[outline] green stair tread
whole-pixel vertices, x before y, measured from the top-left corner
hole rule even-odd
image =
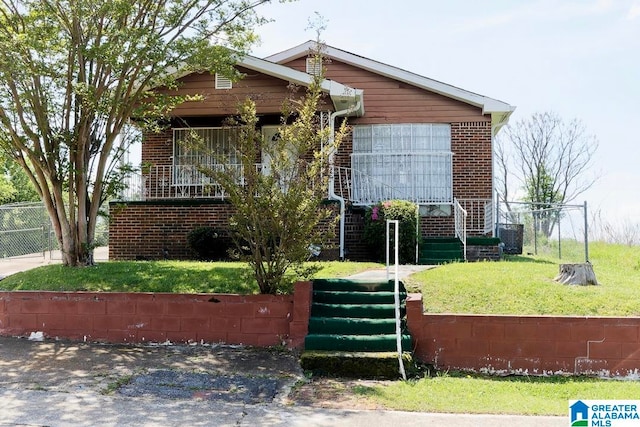
[[[311,314],[314,317],[339,317],[362,318],[395,318],[395,304],[334,304],[316,303],[312,303]],[[404,301],[401,305],[401,318],[406,311]]]
[[[394,281],[392,280],[375,281],[363,279],[313,279],[313,290],[334,291],[355,291],[366,292],[389,291],[394,291]],[[404,285],[400,281],[400,289],[404,291]]]
[[[363,335],[345,335],[323,334],[308,334],[305,339],[305,350],[328,350],[351,351],[393,351],[397,349],[397,340],[395,334]],[[411,337],[407,334],[403,334],[401,342],[403,350],[408,351],[412,350],[412,342]]]
[[[309,334],[315,334],[319,333],[338,334],[364,335],[379,334],[386,334],[395,333],[396,324],[395,319],[366,318],[320,317],[311,317],[309,321]],[[406,323],[403,320],[400,325],[404,328]]]
[[[339,291],[314,290],[313,295],[313,301],[321,303],[365,304],[388,303],[394,303],[395,299],[395,293],[389,291],[367,292]],[[401,300],[406,298],[406,292],[400,292],[399,295]]]
[[[436,238],[428,238],[422,241],[419,248],[418,264],[425,265],[437,265],[455,262],[460,262],[464,261],[464,256],[462,243],[458,238],[452,237],[440,237]]]

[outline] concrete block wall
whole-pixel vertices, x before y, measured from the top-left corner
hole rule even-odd
[[[495,374],[514,374],[547,375],[553,374],[596,375],[608,377],[637,377],[640,367],[640,318],[571,317],[567,316],[514,316],[435,314],[423,313],[421,294],[411,294],[407,304],[408,325],[414,341],[416,355],[418,359],[435,365],[438,369],[474,371]]]
[[[295,348],[303,344],[311,306],[310,282],[300,282],[297,286],[295,295],[170,294],[160,293],[43,292],[24,291],[12,292],[0,292],[0,336],[24,336],[36,331],[43,331],[46,337],[117,343],[172,342],[181,343],[194,342],[240,344],[259,346],[288,345]]]

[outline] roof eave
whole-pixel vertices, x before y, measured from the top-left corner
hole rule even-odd
[[[322,51],[330,57],[380,75],[412,85],[476,107],[480,108],[483,114],[490,114],[492,118],[492,125],[500,127],[505,124],[515,107],[501,101],[481,95],[432,79],[392,66],[347,52],[330,46],[325,46]],[[316,42],[308,41],[302,44],[267,57],[265,60],[276,63],[285,63],[306,55],[315,49]]]
[[[307,87],[312,83],[314,77],[312,75],[269,61],[247,55],[236,62],[240,66],[296,84]],[[328,93],[336,110],[341,110],[360,105],[360,107],[353,110],[352,115],[360,116],[364,114],[363,96],[363,92],[329,79],[324,79],[321,84],[321,87],[324,92]]]

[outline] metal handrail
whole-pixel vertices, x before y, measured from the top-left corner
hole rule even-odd
[[[463,245],[463,252],[464,260],[467,261],[467,217],[468,213],[461,205],[457,198],[454,198],[454,214],[455,230],[455,234],[461,241]]]
[[[387,276],[388,281],[390,278],[390,262],[389,258],[390,248],[390,225],[394,223],[394,229],[395,245],[394,249],[395,259],[394,296],[395,314],[396,342],[397,352],[398,354],[399,370],[404,380],[407,379],[402,356],[402,337],[400,313],[399,279],[399,220],[386,220],[386,254]]]

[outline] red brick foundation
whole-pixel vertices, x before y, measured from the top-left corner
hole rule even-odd
[[[408,323],[414,342],[417,359],[434,364],[438,369],[475,371],[496,374],[521,374],[538,375],[561,374],[636,377],[640,370],[640,318],[569,317],[557,316],[490,316],[423,313],[421,294],[412,294],[407,304]]]
[[[161,342],[167,341],[183,343],[192,342],[239,344],[266,346],[285,344],[291,347],[298,347],[303,344],[310,311],[311,295],[309,282],[301,282],[296,285],[295,295],[254,295],[204,294],[59,292],[0,292],[0,335],[11,336],[23,336],[35,331],[43,331],[46,337],[56,337],[65,339],[124,343]]]

